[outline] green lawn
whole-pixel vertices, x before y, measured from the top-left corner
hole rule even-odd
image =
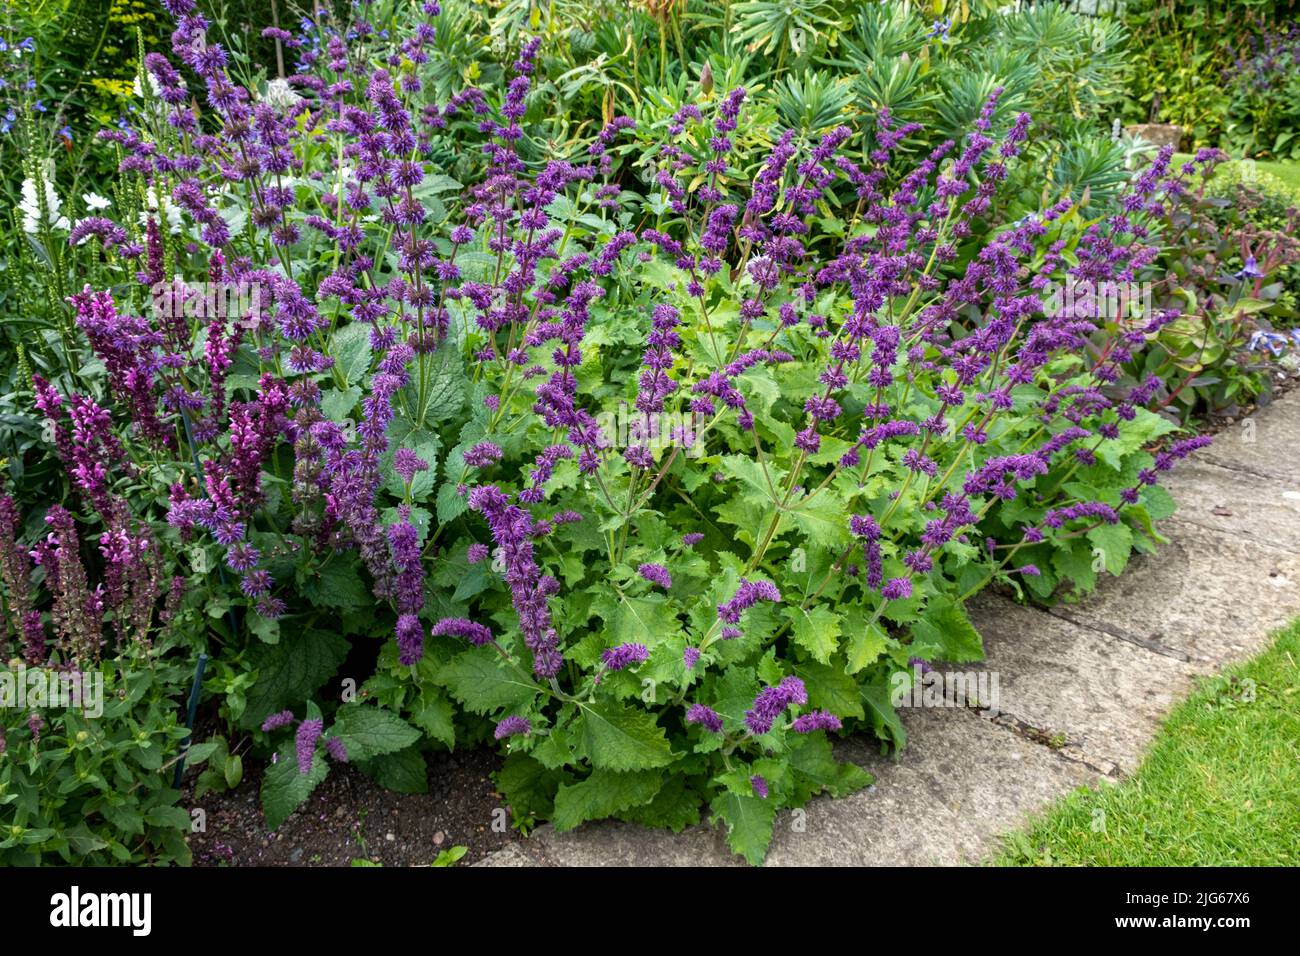
[[[1294,189],[1300,190],[1300,163],[1294,162],[1282,162],[1256,161],[1258,168],[1273,175],[1282,180]]]
[[[1278,634],[1272,648],[1253,660],[1201,684],[1197,692],[1171,714],[1136,775],[1122,784],[1103,784],[1100,790],[1082,788],[1063,799],[1027,830],[1010,834],[994,864],[1003,865],[1172,866],[1213,865],[1300,865],[1300,624],[1299,620]]]

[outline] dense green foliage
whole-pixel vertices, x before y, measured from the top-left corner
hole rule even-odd
[[[1174,511],[1158,477],[1197,443],[1177,434],[1185,420],[1259,395],[1294,316],[1294,217],[1281,190],[1216,174],[1214,150],[1176,160],[1114,131],[1141,26],[1043,5],[778,3],[448,2],[436,15],[394,0],[358,5],[199,5],[209,20],[201,46],[183,25],[170,68],[169,15],[142,10],[138,23],[77,12],[4,24],[15,217],[0,237],[0,422],[0,528],[9,669],[48,664],[102,674],[113,701],[93,720],[70,707],[5,712],[0,734],[0,861],[184,862],[186,816],[170,778],[184,735],[181,706],[198,653],[209,653],[202,711],[217,731],[189,751],[196,795],[240,783],[245,754],[268,761],[261,792],[268,827],[278,827],[343,759],[392,790],[423,791],[429,751],[492,744],[506,754],[498,779],[520,828],[613,817],[677,829],[708,819],[723,822],[736,853],[761,862],[779,810],[867,785],[867,773],[833,758],[830,735],[862,730],[894,749],[905,744],[894,695],[917,661],[977,661],[983,648],[962,604],[990,584],[1039,602],[1075,598],[1162,541],[1154,523]],[[1153,294],[1116,314],[1051,307],[1052,290],[1073,283],[1143,283]],[[92,25],[107,25],[97,46],[122,73],[98,100],[68,76]],[[194,298],[200,283],[240,281],[264,296],[227,314]]]

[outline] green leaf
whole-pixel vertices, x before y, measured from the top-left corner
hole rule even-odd
[[[507,757],[501,768],[493,775],[496,785],[517,817],[539,816],[548,818],[552,815],[557,788],[566,780],[568,775],[559,769],[548,769],[527,754],[514,753]]]
[[[455,743],[454,708],[441,689],[430,685],[423,685],[419,695],[411,705],[410,714],[410,721],[431,737],[443,743],[451,749]]]
[[[335,632],[288,632],[277,645],[253,644],[248,653],[249,667],[259,675],[246,696],[246,705],[240,724],[246,729],[257,727],[273,713],[300,705],[326,681],[334,676],[349,651],[349,642]]]
[[[254,613],[246,615],[245,620],[248,630],[266,644],[277,644],[280,639],[280,619],[264,617],[260,614]]]
[[[300,578],[303,596],[312,605],[348,610],[370,606],[373,599],[362,578],[359,562],[354,555],[341,555],[335,554],[323,565],[313,571],[305,571]]]
[[[729,455],[721,458],[719,463],[723,473],[739,480],[753,492],[757,498],[769,502],[773,501],[773,486],[780,492],[782,488],[781,482],[785,475],[785,471],[773,465],[768,465],[766,473],[761,465],[751,457],[743,455]]]
[[[1101,552],[1100,556],[1108,573],[1115,575],[1121,574],[1126,567],[1132,551],[1133,537],[1131,529],[1123,523],[1102,525],[1089,531],[1086,536],[1095,549]]]
[[[672,775],[649,803],[619,811],[616,815],[622,820],[648,827],[665,828],[677,833],[699,823],[701,802],[699,795],[689,787],[681,775]]]
[[[455,846],[447,850],[442,850],[431,864],[432,867],[443,868],[453,866],[468,853],[468,847],[463,846]]]
[[[293,743],[289,743],[279,752],[278,760],[268,766],[263,779],[261,790],[263,811],[268,829],[275,830],[303,803],[328,774],[327,761],[318,755],[314,758],[309,774],[300,773]]]
[[[582,706],[582,743],[587,757],[595,768],[621,771],[647,769],[666,766],[672,762],[673,754],[662,728],[657,725],[654,715],[644,710],[611,702]]]
[[[332,735],[341,738],[346,748],[350,760],[360,762],[368,760],[379,755],[394,753],[419,741],[420,733],[395,714],[381,707],[355,703],[345,705],[339,708],[332,726]]]
[[[841,551],[847,545],[849,536],[848,527],[845,517],[845,505],[831,491],[826,490],[810,501],[805,500],[788,511],[790,518],[811,546],[834,552]]]
[[[1172,496],[1166,489],[1159,485],[1145,486],[1142,495],[1142,500],[1146,507],[1150,518],[1154,521],[1162,520],[1171,516],[1176,512],[1177,506]]]
[[[727,825],[727,842],[732,850],[746,859],[752,865],[757,866],[762,864],[773,835],[776,806],[774,802],[753,796],[745,796],[729,791],[723,791],[714,798],[710,805],[715,823],[720,820]]]
[[[405,401],[414,425],[429,426],[454,418],[461,410],[465,402],[466,374],[458,351],[454,346],[443,344],[431,353],[416,357],[409,369],[411,380],[404,390]],[[423,393],[423,403],[419,400]]]
[[[360,387],[353,385],[344,390],[331,389],[324,392],[321,399],[321,410],[325,417],[335,422],[341,422],[352,411],[362,394]]]
[[[449,482],[441,486],[437,495],[437,516],[440,524],[447,524],[468,510],[467,496],[459,493],[457,484]]]
[[[436,679],[458,700],[473,713],[485,715],[499,708],[526,709],[538,692],[537,685],[504,664],[493,649],[485,646],[470,649],[461,653],[439,669]]]
[[[586,821],[606,818],[628,809],[650,803],[662,785],[662,772],[653,770],[645,770],[633,772],[616,772],[597,768],[584,782],[562,785],[555,796],[552,822],[556,830],[562,832],[573,828]]]
[[[805,736],[801,744],[790,752],[788,760],[802,799],[824,791],[838,798],[860,790],[873,782],[872,774],[851,763],[837,761],[834,757],[831,743],[823,733]]]
[[[840,616],[823,605],[817,605],[809,610],[803,610],[797,607],[784,609],[784,614],[792,623],[792,638],[794,642],[805,649],[818,661],[824,664],[828,663],[838,647],[838,638],[840,634]]]
[[[231,789],[237,787],[243,778],[243,769],[242,756],[235,754],[227,755],[223,770],[223,774],[227,787]]]
[[[886,652],[888,645],[888,637],[882,626],[875,622],[868,624],[858,610],[853,607],[852,612],[845,615],[846,647],[847,664],[845,669],[847,673],[856,674],[875,661]]]
[[[202,743],[192,745],[186,752],[185,759],[187,767],[193,768],[198,766],[212,756],[219,746],[224,747],[224,741],[210,740]]]
[[[655,594],[643,597],[629,597],[604,591],[592,603],[592,612],[604,622],[606,628],[600,633],[603,643],[601,648],[631,642],[644,644],[651,652],[680,632],[681,626],[669,601],[661,595]],[[585,663],[590,666],[598,655],[594,655]]]
[[[882,741],[882,749],[891,746],[896,750],[903,748],[906,744],[906,732],[893,704],[888,672],[882,669],[873,679],[861,686],[861,698],[867,714],[872,724],[874,734]]]
[[[360,768],[377,783],[386,789],[401,793],[428,793],[428,768],[423,756],[417,747],[411,746],[394,753],[382,754],[362,763]]]
[[[970,622],[962,604],[943,596],[935,596],[928,602],[921,619],[912,625],[913,641],[916,655],[924,658],[956,663],[982,660],[984,656],[982,638]]]
[[[344,326],[333,335],[333,354],[338,368],[350,386],[361,382],[369,368],[371,361],[370,330],[366,323],[356,322]]]
[[[844,667],[808,661],[795,666],[794,671],[804,681],[808,694],[810,708],[825,709],[840,717],[862,717],[863,713],[857,680],[845,672]]]

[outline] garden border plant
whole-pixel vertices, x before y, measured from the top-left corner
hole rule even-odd
[[[906,146],[924,131],[881,110],[872,125],[782,130],[746,125],[746,88],[686,91],[657,117],[610,117],[577,162],[546,157],[526,135],[540,40],[522,37],[503,86],[434,96],[421,80],[440,8],[430,1],[391,42],[364,19],[305,38],[276,31],[304,60],[289,84],[241,87],[191,0],[167,0],[177,64],[151,53],[138,124],[101,134],[121,150],[124,185],[116,214],[77,221],[69,242],[99,250],[95,287],[72,296],[76,331],[94,355],[53,381],[33,375],[36,403],[114,580],[144,580],[160,553],[180,568],[173,611],[203,630],[215,659],[207,686],[229,728],[275,758],[262,784],[268,825],[277,826],[341,760],[398,789],[423,785],[422,748],[499,741],[508,755],[497,779],[521,827],[548,818],[561,830],[608,816],[681,830],[709,811],[747,861],[762,861],[778,810],[867,785],[867,773],[834,757],[829,735],[865,728],[891,748],[905,743],[888,688],[916,660],[974,661],[983,651],[962,602],[991,583],[1047,597],[1082,592],[1161,540],[1153,523],[1173,510],[1158,477],[1203,442],[1149,409],[1162,382],[1124,373],[1178,312],[1115,316],[1044,305],[1050,283],[1119,284],[1143,279],[1158,255],[1151,231],[1217,159],[1209,150],[1175,169],[1163,150],[1104,213],[1059,196],[1010,221],[1001,195],[1033,133],[1029,114],[1002,115],[995,86],[967,131],[909,160]],[[53,598],[56,611],[26,645],[61,656],[71,634],[121,626],[123,606],[71,632],[51,581],[23,570],[5,583],[12,602],[33,585]],[[432,169],[448,138],[481,147],[484,169],[469,188]],[[258,290],[253,307],[215,308],[197,283]],[[344,664],[374,669],[355,698],[334,690]],[[201,753],[226,763],[237,748],[221,738]],[[601,427],[631,410],[626,435]]]

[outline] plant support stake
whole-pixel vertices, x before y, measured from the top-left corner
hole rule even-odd
[[[185,756],[190,746],[202,682],[208,659],[207,653],[200,653],[188,701],[186,726],[190,732],[183,740],[181,746],[181,753],[174,773],[173,788],[179,789],[185,766]]]

